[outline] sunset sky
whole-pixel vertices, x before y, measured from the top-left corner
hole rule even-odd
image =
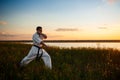
[[[42,26],[43,28],[43,33],[47,34],[48,38],[48,40],[100,40],[109,39],[111,40],[120,39],[120,0],[0,0],[0,40],[31,40],[32,36],[35,32],[37,30],[35,30],[37,26]]]

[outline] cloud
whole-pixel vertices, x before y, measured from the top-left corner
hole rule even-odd
[[[78,29],[76,28],[60,28],[56,29],[56,31],[78,31]]]
[[[110,4],[112,4],[118,1],[119,0],[101,0],[104,2]]]
[[[3,32],[0,32],[0,40],[31,40],[31,36],[33,35],[30,34],[11,34]]]
[[[117,1],[118,0],[108,0],[109,3],[113,3]]]
[[[112,4],[116,2],[118,0],[107,0],[108,2],[108,3]]]
[[[107,27],[98,27],[98,29],[107,29]]]
[[[4,32],[0,32],[0,37],[13,37],[18,36],[13,34],[8,34]]]
[[[47,37],[52,38],[65,37],[62,35],[50,35]]]
[[[0,21],[0,25],[6,25],[9,24],[5,21]]]

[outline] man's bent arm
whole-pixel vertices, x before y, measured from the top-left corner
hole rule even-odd
[[[42,33],[41,35],[46,39],[47,37],[47,35]]]

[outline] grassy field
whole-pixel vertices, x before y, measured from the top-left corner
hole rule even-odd
[[[68,48],[50,47],[45,50],[51,55],[53,68],[52,70],[47,69],[44,64],[42,60],[40,60],[40,62],[33,61],[25,67],[25,69],[21,71],[17,65],[17,63],[19,63],[21,59],[27,55],[31,47],[32,46],[27,44],[13,43],[5,43],[1,42],[0,45],[0,80],[119,80],[120,72],[120,51],[118,50],[113,49],[89,48]]]

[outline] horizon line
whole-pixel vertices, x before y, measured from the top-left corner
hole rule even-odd
[[[44,40],[44,42],[120,42],[120,40]],[[34,42],[31,40],[0,40],[0,42]]]

